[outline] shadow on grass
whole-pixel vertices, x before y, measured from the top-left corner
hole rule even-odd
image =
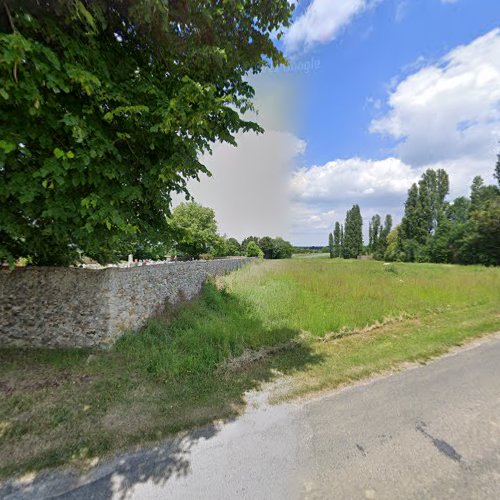
[[[255,311],[238,297],[209,283],[198,299],[149,322],[142,331],[125,335],[109,352],[70,351],[10,350],[0,351],[0,422],[5,423],[0,439],[0,472],[3,477],[68,464],[88,466],[92,458],[100,457],[102,463],[84,474],[66,469],[41,473],[29,482],[7,481],[0,489],[0,497],[95,499],[125,498],[130,489],[141,483],[165,484],[174,476],[188,476],[190,472],[190,453],[200,440],[210,440],[229,422],[237,418],[245,404],[245,393],[276,377],[276,369],[286,375],[321,361],[321,357],[311,351],[308,345],[296,342],[299,332],[288,328],[271,328],[262,322]],[[242,354],[288,344],[292,347],[238,366],[238,358],[247,359]],[[106,457],[144,445],[149,448],[102,461]],[[230,373],[219,370],[229,359],[236,360]],[[174,436],[153,447],[159,440]]]

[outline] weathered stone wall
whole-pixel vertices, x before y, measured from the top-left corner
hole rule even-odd
[[[100,270],[71,268],[34,267],[10,271],[0,270],[0,346],[57,347],[89,347],[109,345],[126,330],[135,330],[141,327],[149,317],[160,312],[167,303],[174,304],[180,300],[189,300],[199,293],[208,276],[222,275],[238,268],[252,259],[237,258],[208,261],[179,262],[157,265],[126,268],[109,268]]]

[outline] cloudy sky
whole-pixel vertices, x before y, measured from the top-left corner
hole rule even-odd
[[[298,4],[292,25],[280,43],[290,62],[290,67],[267,72],[252,80],[257,92],[258,118],[267,131],[263,135],[245,134],[238,137],[239,146],[216,145],[212,156],[205,159],[214,176],[189,186],[196,200],[215,209],[221,232],[240,239],[248,235],[282,235],[297,245],[323,245],[336,220],[343,221],[347,209],[355,203],[360,204],[366,227],[371,215],[391,213],[396,221],[400,219],[407,190],[426,168],[445,168],[451,177],[451,197],[466,194],[473,177],[478,174],[491,181],[500,139],[500,0],[308,0]]]

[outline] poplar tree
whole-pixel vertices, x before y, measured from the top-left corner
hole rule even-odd
[[[376,251],[377,248],[381,230],[381,220],[380,215],[376,214],[372,218],[370,225],[371,227],[371,244],[369,244],[369,250],[372,252]]]
[[[423,261],[429,260],[429,255],[432,238],[436,233],[439,224],[443,219],[446,196],[449,190],[449,179],[447,173],[442,169],[436,170],[428,169],[417,184],[411,186],[405,206],[405,211],[398,234],[398,248],[404,259],[410,261],[418,260]]]
[[[500,154],[498,154],[497,157],[497,161],[494,172],[494,178],[496,178],[499,189],[500,187]]]
[[[341,226],[339,222],[337,222],[336,221],[333,235],[334,239],[334,255],[336,258],[341,257],[342,241],[342,233]]]
[[[415,248],[415,242],[414,240],[418,225],[417,215],[418,197],[418,189],[417,184],[413,183],[409,190],[407,199],[405,203],[404,215],[401,222],[398,232],[397,250],[399,254],[401,254],[404,260],[410,261],[414,260]]]
[[[362,219],[359,206],[358,205],[354,205],[346,214],[344,238],[343,253],[344,258],[356,258],[361,255],[363,250],[362,229]]]
[[[329,241],[328,245],[329,249],[329,254],[330,258],[333,258],[335,256],[334,253],[334,240],[333,235],[330,231],[329,236]]]
[[[392,229],[392,216],[389,214],[387,214],[384,221],[384,225],[380,229],[379,237],[377,243],[376,247],[374,250],[374,255],[376,259],[383,259],[387,248],[387,240],[388,236]]]

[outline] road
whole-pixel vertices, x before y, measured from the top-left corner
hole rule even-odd
[[[9,485],[0,490],[0,496],[9,500],[23,498],[96,499],[323,499],[423,499],[500,499],[500,339],[497,337],[430,363],[313,399],[275,406],[265,404],[251,405],[244,415],[234,421],[187,434],[154,449],[122,456],[97,468],[85,477],[79,478],[69,473],[53,473],[21,486]]]

